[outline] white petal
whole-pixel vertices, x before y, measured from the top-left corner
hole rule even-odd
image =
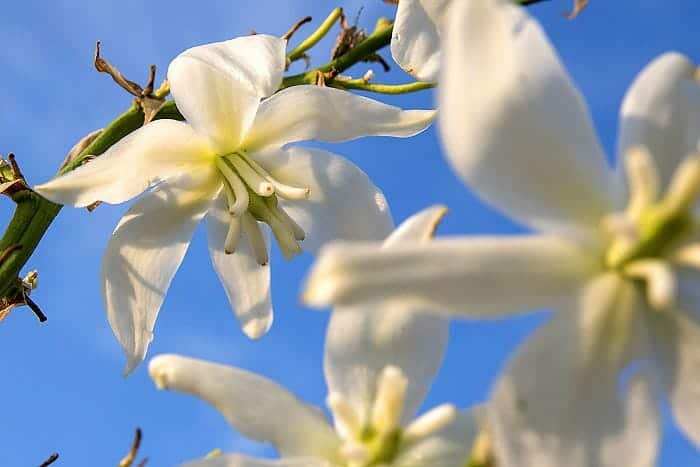
[[[258,375],[236,368],[176,355],[161,355],[152,359],[149,365],[149,372],[156,385],[161,389],[170,389],[194,395],[208,402],[221,412],[231,426],[251,439],[262,442],[270,442],[283,456],[307,456],[330,458],[338,447],[338,441],[333,429],[319,410],[303,402],[289,392],[272,381]]]
[[[440,42],[441,24],[448,6],[452,0],[402,0],[398,6],[394,25],[391,48],[393,58],[405,71],[422,81],[437,81],[440,63]]]
[[[333,467],[330,463],[322,459],[314,458],[290,458],[277,460],[267,459],[258,459],[236,454],[224,454],[213,458],[190,462],[182,465],[182,467]]]
[[[629,347],[635,341],[623,334],[630,327],[640,300],[631,283],[625,283],[610,274],[593,281],[579,300],[572,300],[571,307],[562,310],[532,337],[516,355],[497,384],[491,402],[491,426],[500,466],[509,467],[531,465],[541,467],[615,467],[621,465],[652,466],[656,455],[659,435],[659,416],[650,385],[639,373],[623,394],[618,390],[620,372],[633,355]],[[624,349],[615,349],[622,341]]]
[[[377,245],[334,243],[323,249],[308,278],[303,298],[306,303],[316,306],[324,306],[329,304],[348,305],[371,302],[375,300],[390,301],[415,308],[473,317],[490,317],[556,306],[577,290],[583,280],[598,269],[596,256],[558,237],[534,236],[514,236],[510,237],[481,237],[441,239],[422,245],[410,246],[402,245],[382,250]]]
[[[324,366],[329,393],[338,393],[352,403],[357,413],[368,414],[373,402],[376,391],[377,378],[385,367],[391,365],[399,368],[409,382],[402,417],[402,424],[407,424],[414,416],[424,399],[441,364],[447,344],[449,325],[447,320],[396,304],[379,303],[352,307],[337,307],[332,316],[327,330]],[[409,244],[427,241],[431,238],[437,223],[443,216],[446,210],[442,207],[435,207],[421,212],[405,221],[389,238],[386,245],[405,243]]]
[[[440,92],[442,134],[452,166],[465,182],[487,201],[513,218],[536,229],[564,231],[585,235],[596,234],[600,218],[615,205],[615,193],[612,172],[608,167],[583,99],[571,81],[539,25],[511,0],[457,2],[450,12],[444,47],[445,57]]]
[[[440,205],[435,205],[420,211],[407,219],[399,225],[383,243],[384,249],[396,245],[426,242],[433,239],[436,230],[439,224],[448,211],[447,207]]]
[[[233,254],[225,254],[224,245],[231,217],[227,207],[225,193],[222,191],[208,213],[206,221],[209,249],[213,265],[225,290],[230,303],[244,331],[250,338],[257,339],[268,331],[272,323],[273,318],[270,294],[270,264],[262,266],[258,263],[251,249],[250,243],[245,232],[241,232],[241,237]]]
[[[358,241],[383,239],[391,232],[393,225],[390,210],[383,193],[376,187],[362,170],[344,158],[318,149],[294,147],[287,150],[254,154],[255,160],[276,179],[285,184],[310,189],[309,198],[298,201],[280,200],[281,207],[305,230],[306,236],[301,245],[306,251],[315,252],[328,241],[338,239]]]
[[[628,91],[622,105],[620,119],[620,132],[618,146],[618,161],[630,149],[639,145],[646,146],[655,160],[659,170],[662,188],[666,187],[682,159],[698,150],[698,143],[700,139],[700,85],[694,77],[697,68],[688,58],[677,53],[667,53],[657,58],[644,68]]]
[[[399,453],[392,465],[396,467],[451,467],[467,465],[467,460],[478,431],[478,424],[473,410],[469,409],[460,412],[457,419],[445,429]]]
[[[418,134],[430,126],[435,116],[435,110],[405,110],[345,91],[332,88],[308,85],[288,88],[267,99],[261,104],[252,127],[243,144],[245,148],[252,151],[264,148],[278,148],[286,144],[299,141],[312,140],[331,142],[345,141],[365,136],[385,136],[408,137]]]
[[[35,188],[38,193],[55,202],[80,207],[86,206],[99,200],[110,203],[121,203],[141,193],[155,183],[210,163],[213,159],[214,155],[206,139],[199,136],[189,124],[171,120],[157,120],[135,131],[118,142],[102,155],[72,171]]]
[[[656,369],[668,394],[674,417],[684,432],[696,445],[700,447],[700,392],[697,387],[700,379],[700,328],[697,323],[679,313],[670,314],[652,315],[653,324],[652,328]]]
[[[181,113],[201,133],[209,136],[221,154],[234,151],[253,122],[260,98],[271,95],[280,85],[285,65],[286,40],[266,35],[253,35],[192,48],[179,55],[169,66],[168,78],[173,96]]]
[[[127,366],[124,373],[130,373],[143,359],[153,335],[154,323],[170,283],[186,252],[195,229],[206,212],[213,196],[209,190],[215,181],[205,176],[203,182],[201,178],[187,176],[160,185],[133,204],[115,230],[104,255],[102,266],[102,280],[105,305],[112,330],[127,354]]]

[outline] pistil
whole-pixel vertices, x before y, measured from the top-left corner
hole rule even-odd
[[[299,242],[303,241],[306,235],[303,229],[279,206],[277,196],[296,201],[309,198],[310,189],[285,184],[275,179],[262,167],[243,153],[233,153],[217,159],[216,164],[224,180],[223,182],[230,218],[229,226],[224,245],[224,251],[228,254],[235,252],[243,230],[260,265],[267,264],[269,259],[263,236],[257,221],[263,222],[269,225],[285,257],[289,259],[302,252]]]

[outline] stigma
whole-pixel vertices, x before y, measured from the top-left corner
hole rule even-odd
[[[303,241],[306,235],[304,231],[284,210],[279,204],[279,198],[295,201],[308,199],[310,192],[308,188],[287,185],[276,179],[259,164],[241,152],[237,152],[216,158],[216,165],[223,179],[223,188],[226,198],[229,216],[229,226],[224,242],[224,250],[227,255],[235,252],[243,236],[247,239],[257,262],[262,265],[268,264],[269,258],[266,244],[260,222],[268,224],[285,257],[289,259],[302,252],[299,242]]]
[[[408,380],[399,368],[387,365],[377,377],[374,400],[366,410],[360,410],[349,400],[338,393],[332,393],[328,396],[327,404],[333,415],[337,427],[343,441],[339,452],[347,467],[366,467],[391,463],[396,457],[400,449],[414,444],[438,432],[453,422],[458,414],[456,408],[449,404],[438,406],[419,417],[405,427],[401,426],[408,385]]]
[[[603,221],[603,227],[609,240],[604,259],[605,268],[619,272],[626,277],[644,284],[648,303],[655,310],[667,310],[676,303],[677,286],[673,265],[700,269],[700,245],[693,242],[698,233],[694,211],[700,192],[700,154],[691,154],[680,163],[667,186],[662,186],[658,170],[651,155],[645,147],[637,147],[629,150],[625,155],[624,165],[628,181],[629,193],[628,203],[624,211],[607,216]]]

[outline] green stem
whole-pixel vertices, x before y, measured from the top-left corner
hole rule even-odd
[[[332,71],[335,73],[341,73],[355,64],[369,57],[384,47],[390,44],[393,28],[393,24],[380,27],[357,46],[338,58],[327,63],[313,70],[284,78],[281,87],[281,89],[297,85],[315,84],[318,72],[326,73]]]
[[[371,83],[361,79],[345,80],[339,79],[335,79],[325,83],[331,87],[348,90],[361,90],[365,91],[392,95],[409,93],[434,88],[437,83],[425,82],[414,82],[403,84],[389,84]]]
[[[340,7],[333,10],[326,19],[319,27],[319,28],[303,41],[287,55],[287,57],[290,63],[300,59],[304,57],[305,52],[317,44],[329,31],[332,27],[343,14],[343,10]]]

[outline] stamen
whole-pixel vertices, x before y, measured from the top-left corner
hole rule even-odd
[[[337,424],[341,426],[346,433],[351,436],[355,436],[362,431],[362,421],[355,409],[348,400],[338,393],[330,393],[327,398],[327,405],[331,411],[334,419]]]
[[[232,254],[236,248],[241,235],[241,217],[232,215],[230,221],[228,231],[225,239],[224,246],[224,250],[226,254]]]
[[[273,185],[276,193],[282,198],[292,200],[301,200],[308,199],[310,192],[309,188],[298,187],[285,184],[276,179],[266,170],[255,161],[249,157],[243,154],[239,155],[262,177]]]
[[[248,209],[249,199],[248,191],[244,183],[240,178],[222,158],[218,158],[216,162],[218,168],[222,174],[232,191],[234,202],[229,204],[229,212],[235,216],[240,216]]]
[[[684,212],[692,208],[696,201],[700,192],[700,155],[696,154],[688,157],[679,165],[671,180],[666,196],[663,201],[663,207],[671,212],[676,213]]]
[[[408,443],[414,442],[431,435],[441,430],[452,423],[456,418],[458,413],[456,408],[450,404],[444,404],[432,409],[410,423],[403,433],[402,438],[403,442]]]
[[[406,378],[398,367],[392,366],[386,366],[378,378],[377,391],[370,418],[371,422],[371,426],[381,432],[388,432],[398,427],[403,411],[408,382]]]
[[[237,154],[227,157],[227,160],[231,162],[233,166],[253,192],[263,197],[268,197],[275,193],[275,189],[273,185],[256,172],[244,159]]]
[[[646,147],[640,146],[629,149],[625,156],[625,167],[629,183],[629,201],[626,213],[633,219],[638,219],[642,211],[656,201],[659,195],[659,179],[658,170],[652,157]]]
[[[624,271],[628,276],[642,280],[646,283],[647,300],[653,308],[659,311],[667,310],[674,305],[676,296],[676,280],[672,269],[667,262],[660,260],[649,259],[636,261],[631,263],[624,268]]]
[[[700,244],[696,243],[681,247],[676,251],[673,254],[670,259],[675,263],[682,266],[698,269],[700,269]]]
[[[296,240],[295,235],[292,229],[278,214],[281,210],[277,209],[273,209],[269,218],[264,220],[269,224],[282,252],[286,259],[291,259],[295,256],[302,253],[302,251]]]
[[[254,255],[258,264],[263,265],[263,266],[268,264],[269,260],[266,243],[262,232],[258,223],[250,213],[246,212],[241,216],[242,222],[242,227],[247,237]]]
[[[285,222],[291,229],[294,235],[294,238],[298,241],[302,241],[306,238],[306,233],[286,211],[280,207],[278,207],[278,212]]]

